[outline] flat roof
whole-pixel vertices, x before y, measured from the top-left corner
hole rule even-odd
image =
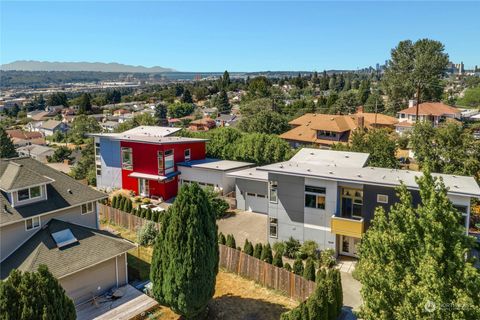
[[[168,127],[154,126],[139,126],[132,129],[123,132],[123,134],[136,135],[154,136],[157,137],[165,137],[170,135],[181,130],[181,128]]]
[[[233,177],[242,179],[255,180],[267,182],[268,180],[268,171],[257,170],[257,168],[250,168],[242,170],[236,171],[235,171],[227,173],[227,175]]]
[[[316,165],[324,165],[328,166],[333,165],[344,167],[348,167],[359,168],[364,167],[370,154],[366,153],[341,151],[328,150],[309,148],[302,148],[288,161],[292,162],[296,162],[309,163]]]
[[[415,171],[394,169],[370,167],[357,168],[341,166],[336,164],[325,166],[302,162],[287,161],[256,168],[259,170],[275,173],[321,178],[322,179],[347,182],[395,187],[401,185],[402,181],[409,189],[419,189],[415,179],[423,175],[423,172]],[[480,188],[473,177],[433,173],[432,176],[442,178],[445,186],[449,188],[449,194],[463,195],[464,196],[480,197]]]
[[[177,164],[178,166],[208,169],[222,171],[228,171],[241,168],[248,167],[254,165],[253,163],[244,162],[218,159],[206,158],[207,159],[189,161],[185,162],[181,162]]]
[[[163,137],[159,137],[143,135],[131,135],[123,133],[97,133],[95,134],[89,134],[90,136],[103,138],[107,138],[111,140],[118,141],[129,141],[145,143],[156,144],[170,144],[190,142],[204,142],[209,140],[207,139],[196,138],[180,137],[169,136]]]

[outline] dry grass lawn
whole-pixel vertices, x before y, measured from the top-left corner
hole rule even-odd
[[[217,276],[216,288],[214,298],[209,305],[209,320],[276,320],[280,318],[280,314],[297,306],[298,302],[287,297],[279,293],[261,286],[250,280],[248,280],[237,275],[220,270]],[[130,251],[128,260],[129,266],[138,269],[142,278],[148,278],[148,270],[151,260],[152,252],[152,248],[139,247]],[[176,320],[180,317],[167,307],[160,306],[160,307],[144,315],[142,319],[147,319]],[[114,225],[101,225],[104,229],[117,234],[131,241],[135,241],[136,237],[135,233]]]

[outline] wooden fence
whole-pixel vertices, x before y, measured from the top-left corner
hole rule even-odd
[[[149,222],[150,220],[145,219],[112,207],[99,203],[98,206],[100,219],[133,231],[137,231],[137,230],[142,228],[145,224]],[[157,225],[158,228],[158,222]]]
[[[300,301],[304,301],[314,290],[316,285],[315,283],[293,273],[246,254],[236,249],[219,244],[219,266],[230,272],[235,273],[243,277],[254,281],[268,288],[280,291],[291,298]]]

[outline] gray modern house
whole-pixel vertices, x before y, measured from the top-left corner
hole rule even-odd
[[[403,183],[412,194],[413,206],[421,202],[415,177],[422,176],[422,172],[370,167],[366,165],[369,154],[360,153],[303,148],[289,161],[228,173],[236,179],[236,190],[237,206],[242,209],[269,214],[269,224],[267,232],[270,241],[286,240],[291,236],[301,241],[315,240],[321,249],[332,248],[337,254],[357,256],[357,247],[363,234],[370,224],[376,207],[381,206],[387,209],[393,204],[399,201],[395,189]],[[461,222],[468,231],[470,204],[472,198],[480,198],[480,188],[473,177],[438,174],[432,174],[442,178],[445,185],[449,188],[448,196],[452,203],[462,214],[463,218]]]
[[[4,280],[14,268],[23,271],[34,271],[42,264],[46,265],[76,304],[87,301],[110,289],[124,285],[128,280],[126,252],[135,247],[133,244],[99,229],[99,222],[97,210],[97,201],[104,199],[106,195],[80,183],[65,174],[55,170],[29,157],[7,159],[0,159],[0,276]]]

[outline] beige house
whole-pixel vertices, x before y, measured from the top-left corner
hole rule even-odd
[[[109,290],[127,284],[128,278],[126,252],[136,246],[127,241],[100,230],[96,202],[107,197],[105,194],[92,189],[57,171],[31,158],[0,159],[0,276],[4,280],[14,268],[24,271],[35,271],[41,263],[46,265],[77,305]]]

